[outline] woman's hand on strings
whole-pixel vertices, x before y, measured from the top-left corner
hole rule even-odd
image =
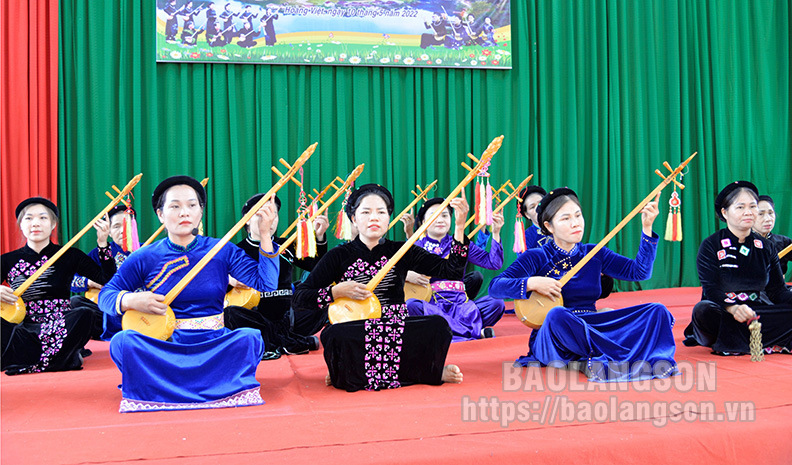
[[[274,203],[275,202],[267,202],[256,212],[255,217],[258,217],[258,222],[260,234],[260,246],[263,251],[270,254],[276,251],[272,242],[270,233],[273,223],[278,216],[278,212]]]
[[[9,287],[4,285],[0,285],[0,300],[4,303],[13,304],[17,301],[18,297],[13,294],[13,290]]]
[[[255,216],[258,217],[259,229],[261,236],[269,236],[270,229],[278,214],[276,207],[273,202],[268,202],[256,212]]]
[[[414,231],[414,227],[415,221],[414,215],[412,211],[404,214],[400,219],[403,224],[404,233],[407,238],[411,237]]]
[[[344,281],[335,285],[331,289],[334,300],[341,298],[348,298],[354,300],[363,300],[371,296],[372,294],[366,287],[364,284],[353,281]]]
[[[417,273],[413,271],[407,271],[406,281],[420,286],[427,286],[430,284],[430,280],[427,276]]]
[[[535,276],[527,279],[527,289],[541,294],[554,300],[562,297],[561,290],[562,288],[558,280],[552,278]]]
[[[107,247],[109,234],[110,224],[107,215],[106,215],[101,218],[95,222],[93,226],[97,233],[97,243],[98,247],[102,248]]]
[[[133,310],[156,315],[165,315],[167,307],[164,303],[165,296],[160,294],[156,294],[147,290],[146,292],[130,292],[123,295],[122,300],[122,308],[124,311]]]
[[[655,199],[651,202],[647,203],[641,211],[641,218],[643,230],[644,234],[650,237],[652,236],[652,226],[659,213],[658,204],[661,193],[658,193]]]
[[[500,242],[500,233],[505,222],[502,211],[498,212],[493,212],[493,221],[492,230],[493,238],[496,242]]]
[[[464,190],[462,190],[462,196],[451,199],[450,205],[454,212],[455,220],[455,230],[454,239],[459,242],[464,242],[465,237],[465,233],[464,233],[469,210],[469,206],[466,200]]]
[[[234,287],[232,288],[243,290],[250,289],[248,286],[242,283],[231,276],[229,275],[228,280],[229,278],[229,286]]]
[[[314,229],[316,236],[317,241],[322,242],[325,240],[325,234],[329,227],[329,220],[327,216],[323,214],[324,215],[319,215],[315,218],[313,223]]]

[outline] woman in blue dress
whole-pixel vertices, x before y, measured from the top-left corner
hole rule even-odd
[[[267,236],[260,243],[259,252],[261,256],[257,263],[236,245],[226,244],[170,304],[177,319],[175,332],[168,341],[151,338],[133,330],[123,330],[112,338],[110,346],[111,357],[122,373],[122,394],[120,412],[230,407],[261,404],[260,386],[254,375],[265,348],[260,333],[256,329],[242,328],[232,331],[223,326],[223,303],[229,275],[248,286],[261,291],[271,291],[277,288],[278,260],[271,241]],[[152,195],[152,204],[167,232],[167,237],[130,255],[109,283],[99,292],[100,307],[105,313],[120,314],[130,309],[160,315],[165,313],[164,297],[219,240],[197,235],[207,196],[199,182],[189,176],[174,176],[160,183]],[[276,213],[273,206],[267,205],[258,212],[259,228],[268,231]]]
[[[675,320],[665,307],[657,302],[597,313],[595,302],[601,293],[600,276],[603,272],[622,280],[638,281],[650,278],[655,258],[658,238],[652,231],[652,225],[658,214],[657,199],[647,204],[642,211],[642,234],[636,259],[629,259],[603,247],[562,289],[558,280],[593,248],[595,244],[581,244],[585,223],[577,196],[570,188],[558,188],[545,195],[536,209],[544,235],[552,236],[552,240],[523,254],[503,273],[490,283],[490,295],[496,298],[527,299],[533,291],[554,299],[563,296],[563,305],[550,310],[541,328],[532,332],[529,342],[529,354],[518,359],[516,363],[525,366],[532,362],[544,365],[565,365],[577,361],[591,381],[625,381],[665,377],[676,373],[675,346],[671,329]]]
[[[503,316],[505,306],[502,300],[484,296],[474,301],[467,297],[463,280],[429,279],[410,270],[406,281],[421,285],[429,284],[432,289],[431,299],[427,302],[417,299],[407,299],[407,306],[410,316],[439,315],[447,320],[452,330],[454,342],[490,337],[494,335],[491,327]],[[431,253],[445,258],[449,256],[454,239],[449,233],[451,228],[452,209],[448,206],[428,228],[425,236],[416,241],[415,245]],[[491,248],[489,252],[474,244],[469,245],[468,262],[487,269],[498,270],[503,266],[503,250],[500,240],[500,232],[504,222],[502,214],[496,213],[494,217]],[[418,212],[418,226],[435,213],[445,199],[441,198],[434,198],[425,202]]]

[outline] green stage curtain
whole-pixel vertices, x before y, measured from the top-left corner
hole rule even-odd
[[[640,284],[618,283],[619,289],[699,285],[694,260],[700,241],[719,227],[712,205],[717,189],[734,179],[749,179],[776,198],[779,233],[792,234],[790,128],[790,1],[686,0],[545,0],[512,2],[513,71],[319,66],[156,64],[154,2],[65,0],[60,3],[60,198],[67,237],[90,219],[107,202],[103,192],[142,171],[144,179],[135,191],[142,239],[159,226],[148,201],[155,185],[166,176],[181,174],[210,178],[205,223],[208,234],[220,237],[235,223],[244,200],[275,182],[269,168],[281,158],[291,161],[315,140],[320,146],[303,173],[307,186],[318,189],[362,163],[367,166],[358,183],[378,182],[394,190],[397,212],[411,200],[410,188],[439,179],[436,195],[447,193],[466,173],[460,165],[469,151],[478,156],[494,136],[505,134],[505,142],[490,168],[494,185],[510,179],[515,185],[530,173],[545,187],[569,186],[579,192],[587,222],[586,241],[600,241],[661,179],[653,172],[666,160],[674,166],[696,150],[682,194],[683,243],[661,242],[652,280]],[[608,246],[619,253],[634,257],[639,243],[640,219],[634,219]],[[298,200],[294,184],[284,188],[281,224],[292,221]],[[508,264],[512,259],[514,205],[508,206],[503,234]],[[663,236],[671,188],[665,189],[655,230]],[[91,236],[81,241],[85,249],[95,246]],[[390,236],[403,239],[400,226]]]

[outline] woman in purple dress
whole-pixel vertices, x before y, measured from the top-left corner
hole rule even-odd
[[[494,299],[486,295],[474,301],[467,298],[464,283],[460,280],[447,280],[436,278],[430,279],[411,271],[407,276],[407,281],[421,285],[431,285],[432,295],[428,302],[416,299],[407,299],[408,312],[411,316],[440,315],[448,321],[453,333],[453,342],[492,337],[494,334],[491,328],[502,316],[505,308],[503,300]],[[416,245],[433,254],[446,257],[450,254],[453,238],[449,233],[451,226],[451,209],[447,207],[428,228],[425,236],[417,241]],[[492,244],[489,252],[472,243],[469,245],[468,262],[487,269],[498,270],[503,266],[503,250],[500,239],[500,232],[504,223],[502,213],[494,214],[494,221],[492,233]],[[419,225],[436,212],[444,198],[433,198],[424,203],[418,213],[417,221]]]

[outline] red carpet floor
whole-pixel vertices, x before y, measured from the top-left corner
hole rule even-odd
[[[524,370],[504,379],[503,372],[517,356],[527,352],[528,330],[509,314],[497,325],[494,339],[453,344],[447,362],[459,364],[466,376],[462,385],[414,386],[390,391],[349,393],[324,386],[325,366],[320,352],[260,363],[257,373],[266,405],[232,409],[118,414],[120,376],[109,356],[106,343],[93,342],[83,371],[0,377],[2,464],[65,464],[132,463],[159,464],[280,463],[364,464],[373,463],[634,463],[647,464],[684,463],[792,464],[792,357],[772,354],[761,363],[751,363],[749,357],[717,357],[704,348],[685,348],[680,341],[701,289],[687,288],[614,294],[601,305],[616,308],[652,301],[663,301],[676,317],[677,359],[684,373],[671,379],[629,384],[589,384],[579,373],[565,370]]]

